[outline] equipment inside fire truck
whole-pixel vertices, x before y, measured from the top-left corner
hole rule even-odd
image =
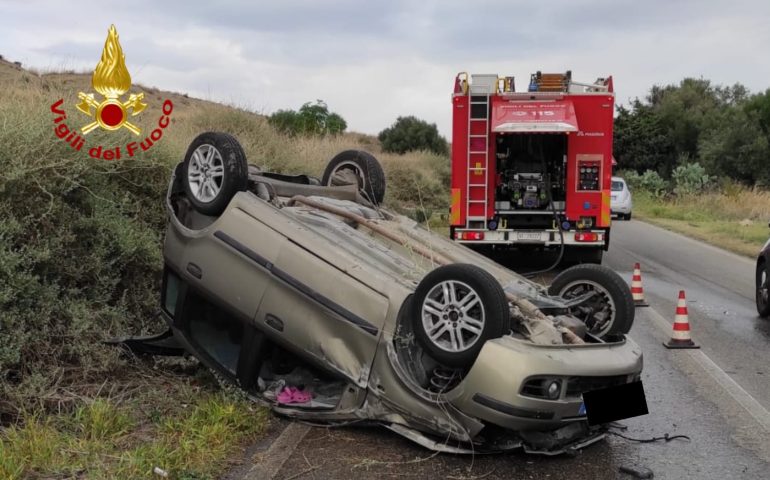
[[[563,255],[572,261],[600,263],[603,251],[609,247],[614,95],[612,77],[600,78],[594,83],[575,83],[569,71],[564,74],[533,73],[525,91],[516,92],[514,76],[458,74],[455,80],[453,107],[451,236],[454,240],[476,247],[537,246],[547,248],[564,248]]]

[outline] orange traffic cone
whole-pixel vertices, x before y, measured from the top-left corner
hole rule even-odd
[[[669,342],[663,344],[668,348],[678,349],[701,348],[692,341],[690,334],[690,328],[684,290],[680,290],[674,323],[672,336]]]
[[[631,285],[631,291],[635,306],[640,307],[649,307],[644,298],[644,293],[642,285],[640,267],[640,263],[635,263]]]

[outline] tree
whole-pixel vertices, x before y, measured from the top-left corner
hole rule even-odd
[[[268,122],[280,132],[290,135],[336,135],[344,132],[347,127],[346,121],[337,113],[330,112],[326,103],[318,99],[315,103],[307,102],[297,111],[291,110],[278,110],[269,117]]]
[[[678,167],[697,162],[707,170],[703,175],[717,174],[750,184],[770,184],[770,170],[765,166],[770,154],[770,89],[763,94],[750,95],[747,89],[739,84],[726,87],[712,85],[709,80],[686,78],[677,85],[653,86],[645,100],[634,99],[629,108],[619,107],[615,123],[614,153],[620,167],[642,172],[649,169],[669,178]]]
[[[726,110],[719,116],[721,120],[703,133],[699,145],[699,151],[702,162],[707,169],[709,173],[722,175],[747,184],[757,184],[770,185],[770,171],[767,167],[767,161],[770,157],[770,136],[762,129],[761,113],[754,109],[750,102],[745,107]]]
[[[378,136],[384,151],[402,154],[408,151],[417,150],[427,150],[440,155],[448,155],[448,147],[446,141],[440,136],[436,124],[430,124],[413,116],[406,117],[398,117],[394,124],[380,132]]]
[[[667,177],[673,167],[672,159],[676,158],[674,152],[674,146],[661,119],[654,111],[653,107],[644,104],[637,99],[632,103],[631,110],[619,106],[614,128],[614,155],[620,168],[627,169],[632,169],[638,172],[649,170],[656,171]]]

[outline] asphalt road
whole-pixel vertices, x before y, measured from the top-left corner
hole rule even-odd
[[[643,378],[650,414],[621,422],[628,428],[622,434],[639,439],[684,434],[691,439],[639,443],[613,436],[582,451],[576,456],[547,457],[522,454],[481,456],[435,455],[381,428],[313,428],[270,476],[276,479],[336,479],[391,478],[501,479],[505,478],[592,479],[634,478],[618,471],[621,466],[648,467],[658,479],[679,479],[770,478],[770,321],[757,318],[753,302],[753,262],[638,221],[613,223],[612,244],[604,263],[630,282],[634,261],[642,264],[644,288],[650,307],[638,309],[631,335],[643,348],[645,359]],[[666,350],[661,343],[669,338],[679,289],[686,290],[693,337],[701,350]],[[508,261],[527,270],[538,267],[513,256]]]

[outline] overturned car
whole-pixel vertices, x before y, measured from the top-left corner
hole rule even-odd
[[[587,445],[605,436],[603,425],[588,425],[583,393],[638,382],[642,368],[642,350],[626,335],[633,323],[634,307],[628,287],[612,270],[596,265],[579,265],[562,272],[549,287],[542,287],[476,253],[379,206],[385,195],[385,174],[376,159],[363,151],[344,151],[330,160],[322,179],[264,172],[248,164],[238,141],[229,134],[210,132],[198,135],[175,170],[166,200],[169,218],[164,247],[165,266],[161,299],[162,314],[170,328],[166,334],[123,342],[135,350],[158,354],[186,351],[257,398],[269,402],[275,412],[294,418],[334,424],[357,422],[380,424],[431,449],[450,452],[503,451],[521,447],[528,451],[552,454]]]

